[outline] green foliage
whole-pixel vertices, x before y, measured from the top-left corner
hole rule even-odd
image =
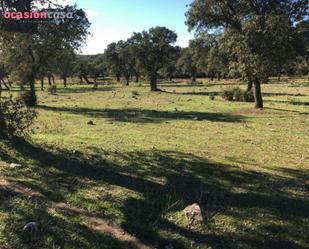
[[[151,86],[151,90],[155,91],[159,89],[157,89],[157,82],[158,74],[159,70],[163,69],[168,62],[175,49],[174,44],[177,39],[177,34],[173,31],[170,30],[165,27],[157,27],[149,29],[148,31],[143,31],[140,33],[134,33],[132,37],[129,40],[132,45],[136,55],[138,59],[138,63],[142,71],[146,73],[150,80]]]
[[[222,94],[222,98],[228,101],[233,101],[234,97],[234,89],[232,88],[227,89],[223,90]]]
[[[50,8],[66,13],[72,13],[72,18],[67,18],[45,22],[36,22],[29,24],[24,24],[18,20],[14,20],[15,32],[7,32],[2,30],[6,30],[6,23],[0,22],[1,39],[0,42],[3,55],[5,59],[5,63],[15,78],[23,83],[29,85],[33,95],[35,95],[35,80],[41,77],[44,70],[50,70],[49,66],[53,64],[55,58],[60,51],[75,51],[79,49],[81,45],[85,42],[90,24],[84,11],[74,6],[68,6],[62,7],[55,5]],[[28,0],[25,6],[18,4],[11,6],[15,11],[30,11],[34,8],[32,0]],[[25,27],[26,31],[22,32]]]
[[[0,101],[0,138],[6,138],[10,136],[22,136],[26,135],[35,118],[36,118],[36,113],[28,108],[25,107],[23,100],[20,99],[14,100],[12,96],[8,97],[10,98],[5,98]]]
[[[296,53],[298,42],[297,30],[294,23],[302,20],[306,18],[308,7],[306,1],[299,0],[277,1],[272,2],[256,1],[257,2],[243,0],[239,1],[194,0],[187,14],[187,23],[190,30],[196,29],[197,33],[202,33],[202,34],[216,30],[221,33],[223,37],[220,42],[224,45],[224,49],[228,52],[231,67],[234,71],[238,71],[245,79],[255,84],[256,108],[263,108],[263,102],[260,87],[262,82],[266,82],[271,75],[276,71],[281,73],[283,65],[296,57]]]

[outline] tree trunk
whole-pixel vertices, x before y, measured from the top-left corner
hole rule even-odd
[[[10,87],[5,83],[4,78],[1,78],[0,80],[3,84],[6,89],[6,90],[10,90]]]
[[[152,75],[151,73],[150,80],[151,91],[158,91],[159,89],[157,87],[157,77],[155,73],[153,73]]]
[[[83,77],[81,76],[79,76],[81,86],[82,84],[83,86]]]
[[[48,75],[48,83],[50,87],[52,84],[51,79],[51,75]]]
[[[0,80],[0,98],[1,100],[2,92],[2,82]]]
[[[41,81],[41,91],[44,91],[44,78],[42,76]]]
[[[263,100],[261,90],[261,83],[259,81],[255,81],[254,84],[254,90],[255,104],[255,108],[263,108]]]
[[[126,86],[129,86],[130,76],[127,76],[126,79]]]
[[[29,80],[30,90],[30,98],[27,104],[30,106],[35,106],[37,103],[36,93],[35,86],[35,79],[34,75],[31,75],[29,79],[31,80]]]
[[[116,78],[118,83],[119,82],[121,81],[121,76],[117,75]]]
[[[91,84],[91,83],[86,75],[83,76],[83,77],[85,80],[87,84]]]
[[[196,74],[192,74],[191,79],[192,82],[196,82]]]
[[[250,92],[252,90],[253,84],[252,80],[249,80],[247,87],[247,92]]]
[[[64,86],[66,89],[67,85],[67,77],[64,76],[63,79]]]
[[[7,77],[9,86],[12,87],[13,82],[12,82],[8,76]]]
[[[218,73],[217,76],[218,81],[222,80],[221,79],[221,73]]]
[[[135,82],[138,83],[139,81],[139,74],[136,74],[135,77]]]

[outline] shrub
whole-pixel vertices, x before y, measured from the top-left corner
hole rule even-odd
[[[244,101],[244,92],[241,88],[237,87],[233,89],[233,98],[235,101],[242,102]]]
[[[29,130],[29,128],[33,122],[36,117],[36,112],[26,107],[23,100],[19,99],[15,100],[11,97],[0,100],[0,138],[6,138],[12,136],[22,136],[26,135]]]
[[[32,107],[36,105],[37,103],[37,98],[35,94],[28,90],[26,91],[25,91],[20,94],[20,98],[24,104],[25,104],[30,107]]]
[[[57,86],[54,84],[52,85],[48,88],[48,92],[52,95],[55,95],[57,91]]]
[[[223,90],[222,94],[222,98],[228,101],[233,101],[234,95],[234,89],[230,89],[232,88]]]
[[[249,91],[244,91],[244,101],[247,102],[255,102],[255,100],[253,92],[251,91],[247,92]]]
[[[215,95],[214,94],[210,94],[209,97],[210,100],[213,101],[215,100]]]
[[[253,91],[248,92],[238,87],[234,87],[236,88],[225,89],[222,94],[223,99],[227,100],[228,101],[248,102],[254,102],[254,96],[252,92]]]

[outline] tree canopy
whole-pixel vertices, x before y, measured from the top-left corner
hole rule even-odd
[[[295,56],[296,45],[297,41],[295,23],[302,21],[306,16],[308,9],[307,1],[298,0],[272,1],[259,1],[243,0],[239,1],[211,0],[195,0],[186,14],[189,30],[196,30],[197,33],[208,33],[216,30],[223,33],[224,39],[221,40],[225,43],[230,55],[230,60],[242,75],[248,80],[249,84],[254,84],[255,91],[256,108],[263,108],[263,103],[261,91],[261,83],[267,80],[271,73],[273,67],[281,67],[282,61],[286,61]]]

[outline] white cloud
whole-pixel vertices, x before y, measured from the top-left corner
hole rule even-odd
[[[90,10],[85,10],[86,13],[88,18],[92,18],[98,16],[99,14],[97,11],[89,9]]]
[[[112,28],[107,25],[105,26],[93,26],[89,29],[92,35],[88,37],[87,42],[82,49],[82,53],[85,54],[93,54],[104,53],[105,48],[106,50],[107,45],[114,42],[118,42],[120,40],[125,40],[129,38],[132,34],[134,32],[129,30],[124,29],[120,30],[121,29]],[[176,44],[182,47],[184,47],[188,46],[190,38],[191,39],[193,39],[193,34],[187,34],[183,36],[179,36],[178,40]]]
[[[74,4],[73,3],[73,0],[58,0],[58,2],[57,3],[63,6],[70,5]]]
[[[73,0],[55,0],[53,1],[49,1],[52,3],[63,6],[70,5],[74,4]],[[50,5],[47,1],[44,5],[42,5],[40,0],[38,0],[34,2],[34,6],[35,6],[40,9],[44,8],[48,8],[49,4]]]
[[[107,27],[97,27],[93,26],[90,30],[90,31],[93,35],[88,37],[87,44],[82,49],[82,53],[85,54],[94,54],[103,53],[109,43],[116,42],[120,40],[124,40],[130,37],[132,32],[128,31],[123,31],[117,30]]]

